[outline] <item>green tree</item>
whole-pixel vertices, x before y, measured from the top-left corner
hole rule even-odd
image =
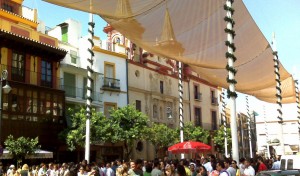
[[[85,143],[86,120],[86,112],[85,108],[82,107],[78,108],[78,107],[74,109],[69,109],[67,113],[70,119],[70,126],[60,133],[60,138],[66,141],[67,146],[68,144],[68,149],[71,151],[75,150],[77,146],[84,147]],[[103,142],[109,141],[111,137],[109,132],[107,133],[109,126],[107,118],[100,112],[96,112],[93,108],[90,120],[90,139],[91,143],[100,141]]]
[[[110,112],[110,127],[112,135],[111,134],[112,138],[111,141],[114,142],[122,142],[124,143],[125,155],[125,159],[128,159],[132,152],[134,141],[146,139],[146,136],[148,125],[149,120],[147,116],[141,112],[137,111],[133,105],[127,105],[127,106],[120,108],[116,109],[112,109]]]
[[[214,144],[219,148],[220,152],[224,153],[225,151],[225,143],[224,126],[222,126],[217,130],[216,130],[213,138]],[[231,151],[232,145],[231,130],[230,128],[226,128],[227,136],[227,143],[228,151]]]
[[[153,123],[151,127],[151,128],[148,129],[147,136],[147,140],[151,142],[154,145],[156,157],[159,150],[169,146],[174,143],[175,143],[176,140],[178,135],[175,129],[170,128],[166,125],[164,124]]]
[[[184,141],[190,141],[188,140],[199,141],[208,144],[210,138],[210,134],[209,131],[204,129],[199,126],[196,126],[190,122],[189,123],[185,123],[183,130],[184,136]],[[179,133],[180,129],[178,129],[178,137],[179,137]],[[178,139],[179,142],[179,138]]]
[[[5,141],[4,143],[6,148],[13,157],[14,160],[15,158],[18,162],[19,163],[23,161],[21,160],[24,160],[26,155],[30,155],[35,153],[36,150],[40,149],[40,147],[42,146],[38,145],[38,137],[34,138],[34,139],[23,137],[23,136],[16,139],[11,135],[9,135]]]

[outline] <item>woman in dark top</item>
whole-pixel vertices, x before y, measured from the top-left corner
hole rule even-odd
[[[180,176],[187,176],[185,169],[183,165],[178,165],[177,168],[177,175]]]

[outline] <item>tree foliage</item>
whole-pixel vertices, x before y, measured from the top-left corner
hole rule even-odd
[[[190,141],[188,140],[199,141],[207,144],[209,142],[210,136],[209,131],[204,129],[199,126],[195,126],[195,125],[189,122],[190,123],[185,123],[183,130],[184,136],[184,141]],[[178,136],[179,138],[179,133],[180,129],[178,129]]]
[[[167,147],[175,143],[176,139],[177,139],[178,135],[175,129],[169,128],[167,125],[163,124],[153,123],[151,127],[152,128],[149,128],[147,135],[147,140],[151,142],[154,146],[156,155],[160,149]]]
[[[124,142],[125,154],[125,159],[129,159],[130,154],[131,155],[133,147],[133,144],[135,140],[141,140],[146,139],[146,136],[148,125],[149,120],[147,116],[141,112],[137,111],[133,105],[127,105],[127,106],[120,108],[111,110],[111,116],[110,120],[111,128],[113,134],[113,138],[110,140],[113,142]]]
[[[224,130],[224,126],[222,126],[217,130],[215,131],[217,132],[215,132],[213,140],[214,140],[214,144],[219,148],[220,152],[224,153],[225,151],[225,139]],[[232,145],[231,130],[230,128],[226,128],[227,138],[227,143],[228,151],[231,151]]]
[[[23,136],[16,139],[11,135],[9,135],[5,141],[4,143],[6,148],[13,157],[13,158],[19,160],[17,161],[22,161],[25,157],[26,155],[30,155],[35,153],[36,150],[40,149],[40,147],[42,146],[38,145],[38,137],[34,138],[34,139],[23,137]]]
[[[129,105],[124,107],[116,109],[112,109],[110,112],[110,117],[105,117],[101,112],[97,112],[94,110],[92,110],[92,114],[90,120],[90,139],[91,143],[97,143],[112,142],[110,143],[124,142],[125,154],[126,160],[132,152],[133,144],[135,140],[145,139],[147,129],[148,125],[148,117],[144,114],[136,110],[134,106]],[[69,109],[68,113],[70,118],[71,123],[70,127],[69,127],[60,134],[61,138],[66,140],[67,145],[69,150],[75,150],[79,146],[84,147],[85,141],[86,117],[86,112],[84,108],[79,109]]]
[[[67,146],[68,144],[68,149],[72,151],[76,149],[77,145],[78,146],[84,147],[85,143],[86,121],[86,111],[82,106],[81,108],[69,109],[68,111],[68,115],[70,118],[70,122],[71,122],[70,126],[61,133],[60,134],[60,138],[66,140]],[[106,133],[108,124],[108,120],[107,119],[101,112],[96,112],[93,108],[92,110],[92,114],[90,120],[90,141],[94,142],[97,141],[102,141],[104,142],[110,140],[109,133]]]

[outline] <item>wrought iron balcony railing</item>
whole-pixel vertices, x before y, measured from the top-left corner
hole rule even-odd
[[[107,90],[115,90],[120,91],[120,81],[119,79],[115,79],[106,77],[104,77],[104,80],[102,89]]]
[[[87,89],[85,88],[80,88],[72,86],[65,85],[61,85],[61,89],[65,91],[65,93],[66,97],[77,98],[84,100],[87,98],[86,92],[87,94]],[[91,96],[93,100],[94,101],[101,102],[102,100],[102,94],[99,92],[92,91],[92,96]]]

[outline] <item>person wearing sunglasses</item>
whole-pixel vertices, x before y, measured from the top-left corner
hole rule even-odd
[[[235,169],[236,171],[236,176],[240,176],[240,170],[238,166],[236,161],[234,160],[232,160],[231,165],[231,167]]]

